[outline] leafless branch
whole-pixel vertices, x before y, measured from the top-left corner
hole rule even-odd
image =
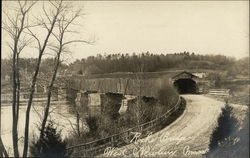
[[[53,3],[57,3],[56,2],[49,0],[50,4],[52,5],[57,9],[59,9],[61,7],[62,1],[63,0],[61,0],[59,5]]]
[[[20,54],[22,50],[30,44],[32,43],[32,38],[27,39],[29,40],[24,40],[20,42],[21,44],[20,45],[17,53]]]
[[[69,122],[72,129],[73,129],[74,133],[77,133],[75,128],[74,127],[75,124],[70,121],[72,120],[68,119],[68,117],[60,113],[58,113],[59,115],[63,117]]]
[[[7,44],[7,45],[13,52],[14,50],[13,45],[12,47],[8,41]]]
[[[40,121],[42,121],[42,116],[37,110],[34,106],[33,104],[32,106],[33,110],[34,110],[38,117],[39,117]]]
[[[41,45],[40,41],[36,35],[28,28],[26,29],[30,32],[26,32],[24,33],[31,35],[34,39],[35,37],[35,41],[36,40],[39,47],[39,50],[41,50]]]
[[[74,30],[65,30],[65,33],[70,33],[79,34],[81,32]]]
[[[45,8],[44,3],[42,8],[44,13],[46,17],[49,21],[51,24],[52,22]]]
[[[92,45],[95,43],[93,41],[79,40],[73,40],[71,41],[70,41],[63,43],[63,46],[73,43],[84,43]]]
[[[11,18],[7,12],[3,10],[4,15],[9,21],[14,28],[16,26],[15,21],[13,18]]]

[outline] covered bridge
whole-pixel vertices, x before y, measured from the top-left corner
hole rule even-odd
[[[194,94],[199,92],[199,88],[197,83],[199,79],[199,77],[195,75],[194,75],[191,73],[185,71],[183,72],[182,72],[176,75],[171,78],[172,80],[173,85],[174,85],[180,94],[184,94],[189,93]]]

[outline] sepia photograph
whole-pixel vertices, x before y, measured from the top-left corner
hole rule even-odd
[[[71,158],[97,157],[104,158],[210,158],[249,158],[249,97],[250,93],[249,64],[249,0],[235,1],[231,0],[217,1],[210,0],[180,1],[163,0],[159,1],[147,0],[142,1],[120,0],[105,1],[91,0],[1,0],[1,75],[0,132],[0,157],[6,158],[10,157]]]

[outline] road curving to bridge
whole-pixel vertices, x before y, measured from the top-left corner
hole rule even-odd
[[[186,108],[184,112],[178,119],[168,126],[160,131],[149,136],[143,139],[139,139],[135,142],[123,147],[119,148],[107,149],[103,156],[113,156],[144,157],[199,157],[208,150],[208,147],[210,136],[214,128],[217,124],[217,119],[221,112],[221,108],[226,105],[225,103],[206,96],[200,95],[182,95],[187,102]]]

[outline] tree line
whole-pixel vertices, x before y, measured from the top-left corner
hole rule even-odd
[[[248,71],[249,57],[247,57],[237,60],[235,58],[229,57],[222,55],[203,55],[192,53],[187,52],[171,54],[154,54],[147,52],[138,54],[134,53],[132,55],[119,53],[117,54],[112,54],[104,55],[98,54],[95,56],[90,56],[86,58],[78,59],[72,63],[68,64],[60,62],[59,72],[57,72],[61,75],[74,74],[86,75],[95,74],[100,74],[122,72],[138,72],[142,71],[137,68],[143,68],[143,72],[153,72],[169,70],[182,69],[188,69],[199,70],[203,69],[212,70],[220,70],[224,71],[223,77],[225,77],[238,75],[243,76],[248,76]],[[21,71],[32,72],[34,71],[34,67],[37,60],[36,58],[20,58],[19,65]],[[41,65],[40,72],[47,75],[52,72],[54,60],[53,58],[47,58],[42,60]],[[10,59],[2,59],[1,75],[3,79],[3,77],[8,74],[11,76]]]
[[[136,54],[136,53],[131,54],[133,55],[119,53],[117,54],[112,54],[104,55],[98,54],[95,56],[90,56],[86,58],[79,60],[79,59],[69,65],[68,68],[69,71],[77,74],[85,74],[83,75],[94,74],[112,73],[119,72],[139,72],[138,67],[143,67],[143,72],[152,72],[169,70],[174,69],[195,69],[200,70],[198,69],[226,70],[230,68],[236,64],[237,60],[233,58],[222,55],[202,55],[186,52],[171,54],[153,54],[149,52]]]

